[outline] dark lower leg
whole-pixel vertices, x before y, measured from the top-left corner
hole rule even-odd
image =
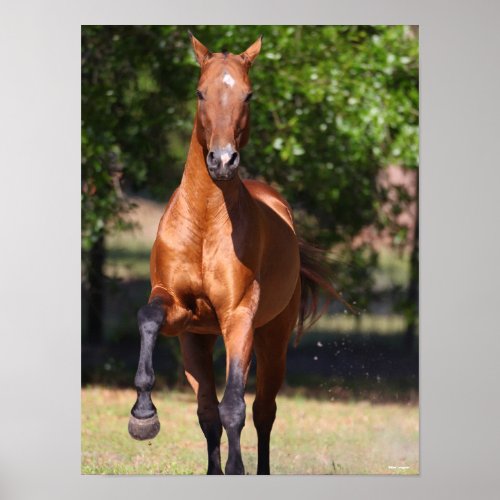
[[[229,373],[225,392],[219,407],[220,418],[228,437],[228,458],[225,469],[225,474],[244,474],[245,472],[241,454],[240,440],[241,432],[245,424],[246,405],[244,399],[244,393],[247,368],[236,362],[231,362],[229,369]]]
[[[220,450],[220,446],[222,431],[222,426],[218,413],[217,416],[209,420],[204,420],[202,416],[199,416],[199,423],[207,442],[208,465],[207,472],[208,475],[218,475],[222,474]]]
[[[253,405],[253,418],[255,427],[256,427],[258,439],[258,459],[257,474],[262,475],[270,475],[270,437],[272,428],[276,414],[276,404],[274,400],[266,402],[257,398]]]
[[[256,398],[253,404],[253,418],[258,437],[258,459],[257,474],[270,474],[270,438],[277,408],[275,400],[285,376],[287,342],[290,329],[286,329],[278,323],[273,329],[271,324],[268,330],[256,331],[254,343],[257,360]]]
[[[153,299],[153,301],[139,310],[138,319],[141,342],[140,353],[138,367],[135,379],[135,385],[137,392],[137,399],[131,411],[132,415],[129,422],[129,433],[133,438],[141,440],[152,439],[158,434],[160,426],[155,407],[151,399],[151,392],[153,388],[155,380],[152,362],[152,356],[158,333],[164,320],[165,315],[162,303],[157,299]]]

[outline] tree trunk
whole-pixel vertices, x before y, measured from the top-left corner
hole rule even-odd
[[[104,235],[101,235],[92,247],[89,253],[88,282],[89,286],[88,291],[88,337],[89,343],[96,345],[101,344],[103,340],[104,282],[104,274],[103,270],[105,258],[105,254]]]

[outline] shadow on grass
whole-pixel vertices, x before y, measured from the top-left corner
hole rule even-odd
[[[326,400],[367,400],[373,403],[398,402],[403,403],[416,403],[418,399],[418,356],[416,352],[407,353],[401,348],[402,338],[398,335],[367,335],[324,333],[318,334],[312,332],[296,347],[290,344],[288,354],[287,377],[281,394]],[[128,339],[98,347],[82,345],[82,384],[101,385],[132,388],[139,351],[139,339]],[[179,353],[178,340],[174,338],[161,338],[153,355],[158,389],[171,388],[190,390],[185,380]],[[215,349],[214,363],[217,385],[223,387],[225,379],[225,352],[221,338]],[[248,384],[249,393],[255,391],[255,359],[252,364]]]

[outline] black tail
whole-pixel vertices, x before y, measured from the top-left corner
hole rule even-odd
[[[301,299],[300,308],[295,345],[297,345],[304,331],[312,326],[326,311],[332,300],[338,300],[354,314],[358,314],[354,307],[349,304],[340,294],[335,288],[332,283],[333,279],[333,271],[328,261],[327,256],[325,251],[310,244],[299,238],[301,291]],[[326,299],[323,307],[319,308],[318,300],[320,290],[323,291]]]

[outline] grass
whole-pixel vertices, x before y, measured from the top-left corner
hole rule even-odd
[[[375,272],[374,277],[375,283],[374,287],[378,290],[388,289],[396,286],[404,288],[408,286],[410,275],[410,254],[401,254],[395,250],[389,248],[385,248],[379,251],[378,260],[378,266]]]
[[[367,402],[343,402],[321,401],[297,395],[278,397],[278,415],[273,431],[271,445],[271,474],[419,474],[419,429],[418,406],[390,404],[373,405]],[[150,442],[138,442],[130,438],[127,431],[129,411],[135,399],[135,391],[88,386],[82,390],[82,474],[204,474],[206,470],[206,451],[205,442],[197,422],[195,398],[192,393],[156,391],[154,397],[162,426],[159,436]],[[251,416],[252,395],[247,395],[247,423],[242,434],[242,451],[247,473],[255,475],[257,439]],[[223,464],[227,456],[227,439],[223,434],[222,445]]]
[[[386,314],[384,315],[372,314],[364,312],[358,317],[348,314],[326,314],[319,319],[317,323],[313,326],[312,330],[323,333],[328,332],[335,332],[339,334],[367,334],[375,332],[380,335],[389,334],[399,334],[406,329],[406,320],[402,314]]]

